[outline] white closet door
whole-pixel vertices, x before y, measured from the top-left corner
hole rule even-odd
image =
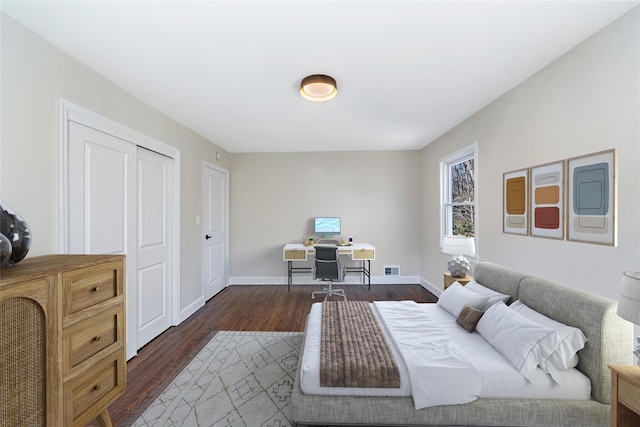
[[[70,123],[70,168],[69,172],[70,214],[70,253],[105,254],[127,254],[128,239],[135,238],[135,224],[127,220],[135,217],[135,173],[136,145],[76,123]]]
[[[205,233],[204,254],[204,290],[205,302],[226,287],[227,277],[227,226],[228,174],[220,170],[205,166],[203,180],[204,196],[204,229]]]
[[[138,224],[137,253],[138,263],[137,267],[138,333],[138,349],[171,326],[171,240],[171,206],[173,159],[138,146],[137,166]]]
[[[69,253],[86,254],[126,254],[127,357],[131,357],[137,351],[136,334],[136,258],[136,145],[86,126],[71,121],[69,128],[69,249]]]

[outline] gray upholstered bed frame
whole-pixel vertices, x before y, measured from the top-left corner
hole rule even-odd
[[[392,426],[396,425],[487,426],[564,426],[581,427],[610,425],[610,364],[632,365],[632,325],[616,315],[617,302],[523,274],[494,264],[483,262],[474,268],[474,278],[482,285],[512,296],[511,302],[518,299],[535,310],[561,322],[581,329],[589,339],[584,349],[580,351],[578,369],[590,378],[592,386],[592,399],[588,401],[568,400],[494,399],[482,398],[470,403],[458,405],[438,406],[415,410],[412,398],[358,397],[347,397],[304,395],[300,389],[299,366],[296,376],[292,399],[292,420],[299,425],[377,425]]]

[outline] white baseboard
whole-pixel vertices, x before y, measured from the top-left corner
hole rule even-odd
[[[438,297],[442,294],[443,290],[438,287],[433,285],[433,284],[422,277],[420,279],[420,284],[426,289],[437,297]]]
[[[180,311],[180,323],[185,320],[193,314],[199,309],[204,306],[205,300],[204,302],[204,297],[199,297],[194,301],[186,307]]]
[[[287,284],[287,277],[282,277],[278,276],[274,277],[252,276],[229,276],[229,285],[278,285]]]
[[[286,285],[288,281],[286,276],[276,276],[268,277],[250,276],[246,277],[240,276],[229,277],[229,285]],[[371,284],[421,284],[421,280],[419,276],[371,276]],[[314,280],[309,276],[305,275],[293,275],[293,285],[317,285],[322,282]],[[348,284],[362,284],[360,276],[356,274],[348,275],[343,283]]]
[[[372,279],[372,284],[420,284],[420,276],[373,276]]]

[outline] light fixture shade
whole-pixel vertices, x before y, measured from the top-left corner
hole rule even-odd
[[[470,237],[458,235],[444,235],[443,241],[442,252],[449,255],[453,255],[474,256],[476,252],[475,251],[475,241],[474,237]]]
[[[622,318],[640,326],[640,272],[623,272],[622,285],[619,298],[617,313]]]
[[[333,99],[337,94],[337,83],[332,77],[325,75],[318,74],[314,75],[311,75],[304,78],[301,83],[300,93],[302,97],[308,100],[316,102],[324,102]]]

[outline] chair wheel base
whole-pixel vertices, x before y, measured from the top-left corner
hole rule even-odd
[[[343,297],[346,302],[347,298],[344,289],[334,289],[330,287],[326,287],[321,291],[317,291],[313,292],[311,298],[314,299],[316,294],[326,294],[324,300],[325,301],[330,297],[336,295],[334,296],[339,296]]]

